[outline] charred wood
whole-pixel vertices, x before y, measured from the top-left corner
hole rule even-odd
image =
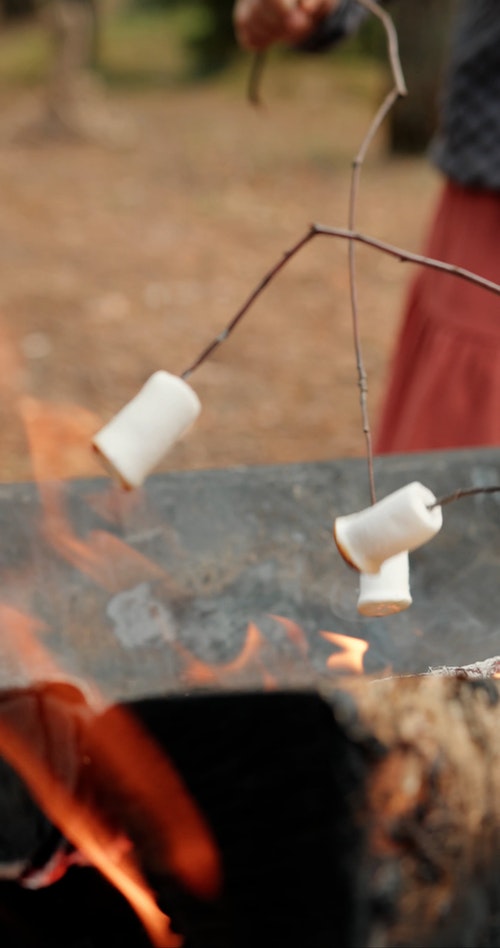
[[[498,683],[493,679],[459,677],[447,674],[373,680],[364,677],[322,682],[318,692],[216,693],[142,699],[123,706],[165,752],[213,834],[222,867],[222,885],[215,895],[202,896],[182,880],[158,839],[151,813],[117,776],[105,752],[107,731],[114,733],[114,709],[78,719],[78,726],[48,728],[52,736],[45,749],[52,769],[68,777],[76,795],[113,830],[126,833],[158,901],[189,948],[389,948],[497,948],[500,944],[500,756],[498,745],[500,710]],[[72,868],[64,879],[45,890],[30,893],[11,881],[0,884],[0,933],[3,945],[18,948],[100,946],[108,942],[142,948],[148,940],[126,905],[92,869]],[[2,800],[4,825],[24,824],[19,836],[25,856],[26,818],[35,842],[47,836],[46,820],[20,786]],[[61,768],[54,754],[62,735],[77,734],[76,756],[82,766],[75,785],[72,765]],[[102,906],[103,927],[91,929],[86,909],[79,938],[73,936],[77,904]],[[76,702],[69,700],[66,713],[73,722]],[[63,758],[68,761],[68,741],[64,735]],[[145,762],[133,758],[131,768],[141,768]],[[169,794],[164,792],[165,811],[169,810]]]
[[[145,870],[155,884],[159,902],[192,948],[266,948],[277,945],[316,948],[397,948],[460,946],[464,948],[499,945],[500,761],[498,748],[499,698],[497,682],[450,677],[419,677],[377,681],[344,679],[336,689],[318,694],[253,694],[201,696],[187,700],[135,702],[133,711],[167,751],[214,831],[223,864],[224,886],[220,900],[201,902],[146,855]],[[143,853],[148,852],[140,838],[141,815],[133,812],[133,801],[120,801],[109,791],[104,805],[120,820],[123,811]],[[100,761],[95,789],[102,806],[106,793],[102,783],[105,766]]]

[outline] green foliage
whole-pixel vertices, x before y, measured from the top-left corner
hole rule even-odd
[[[191,72],[193,76],[202,78],[221,71],[233,60],[238,51],[233,27],[232,16],[235,0],[192,0],[188,4],[183,0],[131,0],[136,8],[178,9],[186,5],[191,12],[184,34],[183,41],[190,60]],[[367,57],[382,61],[386,56],[385,34],[378,20],[370,16],[357,35],[344,44],[336,51],[336,55]]]
[[[198,73],[204,75],[219,71],[225,67],[233,58],[237,49],[232,20],[233,0],[205,0],[202,4],[206,13],[204,29],[200,31],[197,37],[192,37],[191,48],[194,54]]]
[[[30,17],[34,15],[37,9],[37,4],[36,0],[2,0],[1,7],[2,15],[6,22],[19,21]]]
[[[366,56],[375,60],[387,62],[387,42],[385,32],[380,22],[377,18],[370,16],[364,23],[352,41],[354,49],[362,56]]]
[[[191,32],[195,5],[187,0],[166,10],[165,1],[161,4],[149,1],[141,4],[141,10],[136,3],[132,9],[122,11],[109,18],[105,25],[99,71],[108,84],[133,88],[164,87],[177,85],[185,79],[187,67],[184,43]]]
[[[192,76],[204,77],[221,71],[230,63],[237,51],[232,21],[232,13],[235,0],[193,0],[189,3],[190,17],[183,38],[184,44],[189,57]],[[134,7],[139,8],[158,8],[175,10],[187,6],[183,0],[134,0]]]

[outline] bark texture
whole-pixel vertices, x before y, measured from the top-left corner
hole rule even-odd
[[[336,719],[363,751],[367,767],[360,810],[352,816],[360,822],[365,840],[362,873],[364,877],[368,902],[366,942],[353,942],[373,946],[472,946],[498,944],[497,919],[499,901],[500,815],[500,763],[498,733],[500,714],[498,687],[494,680],[472,681],[454,677],[418,677],[374,682],[358,681],[349,683],[331,699]]]

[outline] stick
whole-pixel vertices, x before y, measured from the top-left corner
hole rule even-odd
[[[451,275],[464,280],[500,296],[500,285],[469,270],[419,254],[411,252],[363,233],[340,227],[332,227],[315,223],[309,226],[308,231],[285,252],[279,261],[270,268],[223,330],[208,344],[188,367],[182,372],[181,377],[186,379],[207,360],[222,343],[227,340],[236,327],[267,287],[275,278],[300,251],[317,236],[324,236],[344,240],[356,241],[401,261],[425,266]]]

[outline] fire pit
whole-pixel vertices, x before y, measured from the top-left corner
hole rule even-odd
[[[425,672],[429,666],[465,664],[497,654],[500,494],[467,498],[446,508],[444,526],[437,538],[411,555],[412,608],[394,617],[366,619],[356,613],[357,575],[342,561],[331,538],[334,516],[366,505],[366,467],[361,459],[314,464],[165,474],[150,478],[144,491],[128,496],[113,488],[107,478],[45,485],[1,485],[0,492],[2,595],[1,686],[27,683],[25,656],[19,652],[22,632],[32,629],[64,673],[95,682],[110,700],[181,690],[193,681],[189,654],[206,663],[229,663],[241,652],[251,622],[260,632],[266,669],[288,685],[293,668],[322,674],[335,647],[318,633],[328,631],[366,639],[370,646],[364,658],[364,671],[377,673],[390,666],[394,674]],[[376,459],[380,496],[415,478],[427,484],[440,496],[459,486],[499,483],[500,453],[491,449]],[[305,656],[275,616],[287,618],[302,629],[308,652]],[[51,674],[42,650],[29,656],[29,673],[41,678]],[[244,679],[262,686],[262,661],[247,661]],[[188,652],[171,647],[179,642]]]
[[[307,465],[170,474],[152,477],[141,494],[123,496],[105,480],[0,487],[3,589],[0,608],[3,692],[59,678],[83,682],[100,705],[85,735],[82,759],[92,762],[77,787],[84,800],[91,799],[113,825],[123,824],[138,851],[144,845],[141,806],[131,808],[101,743],[117,706],[126,706],[162,747],[208,826],[222,869],[221,889],[212,897],[202,896],[149,853],[141,858],[147,879],[175,929],[187,936],[186,948],[249,948],[253,945],[319,948],[334,945],[492,946],[500,944],[495,926],[497,845],[495,731],[498,699],[496,684],[424,676],[430,666],[462,666],[498,654],[497,595],[500,559],[498,495],[471,497],[448,508],[443,529],[434,540],[411,555],[413,606],[405,612],[378,620],[356,614],[357,579],[335,550],[330,527],[338,512],[361,507],[366,502],[365,464],[355,460]],[[0,924],[6,945],[87,948],[113,943],[140,947],[153,943],[123,897],[93,869],[76,866],[52,886],[32,892],[11,881],[0,884]],[[441,495],[459,486],[499,483],[500,453],[491,449],[376,460],[381,495],[417,478]],[[481,798],[477,823],[468,819],[488,780],[492,799]],[[148,771],[143,753],[134,753],[131,769]],[[483,774],[483,756],[472,757],[480,743],[489,761]],[[472,759],[478,775],[477,787],[469,782]],[[356,640],[366,643],[356,651],[346,646]]]

